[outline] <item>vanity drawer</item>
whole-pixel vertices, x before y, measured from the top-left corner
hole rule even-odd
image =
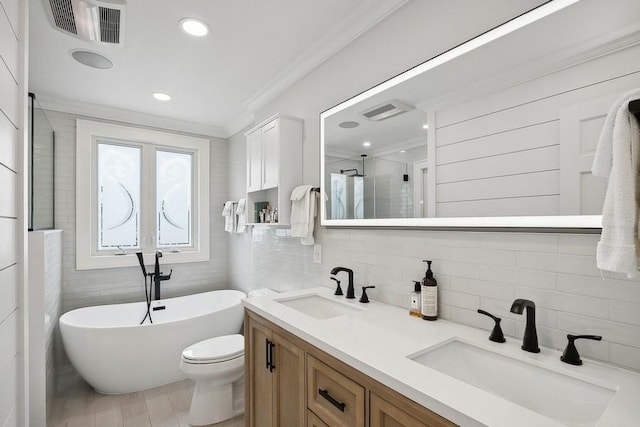
[[[319,417],[314,414],[311,410],[307,409],[307,427],[329,427],[327,424],[322,421]]]
[[[307,406],[324,422],[331,427],[338,426],[363,427],[365,416],[365,388],[312,356],[308,353],[307,358]]]

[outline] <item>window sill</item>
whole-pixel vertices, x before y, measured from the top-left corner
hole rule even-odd
[[[86,270],[116,268],[131,267],[139,267],[139,260],[134,252],[128,253],[124,255],[76,256],[76,270]],[[210,260],[209,251],[174,252],[164,251],[161,260],[161,264],[177,264],[199,262],[207,262]],[[144,253],[145,265],[153,265],[155,253]]]

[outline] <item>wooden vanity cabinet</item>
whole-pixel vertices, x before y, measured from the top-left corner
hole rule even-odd
[[[305,352],[282,335],[275,332],[266,324],[253,317],[245,316],[245,347],[246,381],[246,425],[256,427],[305,426],[305,391],[304,387],[305,363]]]
[[[370,420],[369,427],[448,427],[455,426],[455,424],[433,412],[423,407],[416,404],[408,399],[388,396],[382,397],[371,391],[369,408],[370,416]]]
[[[455,424],[376,381],[359,371],[259,316],[249,310],[245,310],[245,323],[246,427],[453,427]]]

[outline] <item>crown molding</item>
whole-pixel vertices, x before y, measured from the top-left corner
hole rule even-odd
[[[239,132],[246,128],[254,123],[255,119],[255,114],[252,112],[248,112],[237,117],[225,125],[224,129],[227,134],[229,138]]]
[[[325,61],[356,39],[369,29],[411,0],[388,0],[384,2],[371,0],[364,3],[352,14],[348,15],[325,36],[299,56],[281,72],[263,87],[242,103],[247,109],[254,112],[268,103]]]
[[[92,117],[157,128],[206,136],[226,139],[230,135],[224,128],[203,123],[191,122],[173,118],[134,111],[107,106],[65,99],[38,92],[36,95],[36,99],[40,106],[45,109],[83,116]]]

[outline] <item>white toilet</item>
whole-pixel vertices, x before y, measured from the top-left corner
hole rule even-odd
[[[238,334],[215,337],[199,342],[186,348],[183,352],[180,368],[187,378],[196,380],[188,421],[190,425],[198,426],[216,423],[229,419],[244,412],[244,337]]]
[[[215,337],[199,342],[188,347],[183,351],[180,368],[186,377],[192,379],[196,382],[188,419],[188,423],[193,426],[199,426],[217,423],[244,413],[245,404],[244,399],[244,337],[238,334]],[[248,293],[248,297],[264,296],[278,292],[268,289],[256,289]]]

